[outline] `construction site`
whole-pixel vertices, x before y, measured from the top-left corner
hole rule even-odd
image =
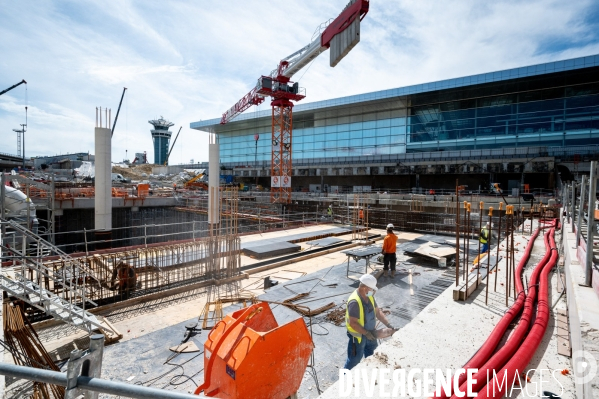
[[[599,84],[599,56],[531,72],[440,82],[296,106],[307,94],[292,77],[326,51],[334,68],[360,41],[361,23],[369,12],[369,0],[351,0],[337,17],[318,27],[310,43],[282,60],[272,72],[259,77],[255,87],[219,118],[188,124],[208,137],[208,161],[170,166],[170,156],[181,129],[171,143],[173,122],[161,117],[149,121],[154,148],[154,163],[146,152],[136,152],[132,163],[112,160],[113,137],[127,88],[123,89],[114,121],[110,109],[96,107],[93,152],[30,158],[0,155],[0,232],[2,308],[0,398],[263,398],[281,399],[359,397],[599,398],[599,258],[597,182],[599,175]],[[539,128],[530,121],[552,100],[561,114]],[[511,112],[520,117],[490,122],[520,89]],[[268,99],[272,102],[267,111],[241,114]],[[404,144],[386,138],[400,136]]]

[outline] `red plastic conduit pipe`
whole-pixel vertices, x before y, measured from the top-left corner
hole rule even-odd
[[[477,392],[487,384],[488,378],[492,377],[492,371],[502,368],[516,351],[526,336],[534,311],[534,304],[537,298],[537,283],[539,280],[539,276],[544,269],[550,259],[552,253],[549,241],[549,230],[544,237],[546,251],[544,256],[534,269],[529,282],[529,288],[524,305],[524,310],[518,324],[510,336],[506,344],[500,349],[481,367],[475,375],[476,383],[472,384],[472,392]],[[464,382],[460,388],[460,392],[466,392],[467,382]],[[520,281],[519,294],[523,292]],[[455,395],[451,399],[456,399],[459,397]]]
[[[518,277],[515,282],[518,295],[516,300],[506,313],[499,321],[487,339],[476,353],[462,368],[466,370],[471,369],[477,369],[487,361],[494,351],[500,342],[509,326],[521,311],[525,302],[526,294],[524,293],[521,275],[523,270],[529,259],[534,243],[540,232],[538,228],[534,233],[527,245],[524,253],[518,264],[515,272]],[[466,381],[466,373],[461,374],[458,381],[460,386]],[[434,396],[434,398],[447,399],[449,396],[442,391],[440,396]],[[454,385],[451,384],[448,394],[451,395]]]
[[[540,278],[538,300],[536,318],[532,327],[526,338],[518,350],[507,364],[497,374],[497,378],[495,378],[479,392],[477,398],[499,398],[503,397],[509,387],[511,387],[515,382],[521,385],[526,382],[526,376],[522,379],[521,377],[541,342],[545,333],[548,324],[550,312],[550,307],[548,301],[548,276],[555,265],[559,255],[555,243],[554,234],[556,229],[552,228],[550,232],[551,257],[546,267],[544,268]],[[507,385],[503,380],[503,375],[507,375]]]

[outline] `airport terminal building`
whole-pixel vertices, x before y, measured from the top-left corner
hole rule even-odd
[[[558,163],[568,170],[584,168],[585,162],[599,153],[599,55],[591,56],[345,97],[310,103],[299,103],[293,108],[293,187],[317,183],[328,185],[351,186],[360,182],[373,187],[430,187],[456,183],[446,175],[461,175],[462,180],[475,186],[487,184],[490,180],[502,182],[505,188],[517,186],[517,181],[551,189],[554,182],[554,170]],[[190,124],[194,130],[218,133],[221,164],[234,169],[237,176],[269,177],[271,153],[271,109],[258,112],[248,111],[226,125],[219,125],[220,118]]]

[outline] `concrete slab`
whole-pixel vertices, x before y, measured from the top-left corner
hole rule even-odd
[[[485,340],[506,309],[505,285],[505,258],[498,263],[498,273],[492,274],[498,278],[497,292],[492,285],[489,289],[489,306],[485,305],[485,283],[481,284],[471,297],[464,302],[455,302],[452,297],[453,285],[446,289],[435,299],[425,305],[416,316],[376,350],[374,356],[362,361],[356,368],[368,370],[375,368],[406,369],[406,373],[416,368],[423,369],[447,369],[456,370],[464,365]],[[530,364],[529,369],[571,370],[570,360],[557,354],[557,324],[553,313],[548,328],[539,347]],[[543,390],[551,391],[559,394],[561,390],[560,384],[565,388],[561,398],[576,398],[573,376],[565,376],[558,372],[556,376],[559,384],[553,380],[543,385]],[[547,374],[542,375],[536,372],[531,375],[532,380],[528,385],[529,391],[515,391],[510,398],[523,397],[539,397],[539,392],[532,394],[541,377],[547,380]],[[544,251],[542,236],[535,244],[536,253],[529,263],[527,275],[537,262]],[[559,295],[555,288],[557,284],[557,275],[553,273],[550,285],[550,304],[555,303]],[[320,398],[339,398],[339,385],[335,382]],[[520,248],[524,248],[528,239],[519,235],[514,238]],[[523,251],[517,251],[514,258],[519,261]],[[372,397],[382,397],[377,387]],[[514,300],[508,297],[510,307]]]
[[[342,242],[343,240],[339,238],[333,237],[328,237],[320,239],[311,241],[304,242],[309,246],[316,246],[323,247]]]
[[[292,244],[288,242],[273,242],[268,244],[262,245],[253,246],[248,248],[243,248],[242,253],[255,259],[265,259],[289,254],[297,252],[301,250],[301,246],[296,244]]]
[[[182,354],[166,362],[172,354],[168,348],[178,344],[183,337],[185,325],[194,321],[196,317],[142,336],[137,336],[121,343],[108,347],[105,353],[104,370],[109,370],[103,375],[111,379],[126,380],[133,376],[130,382],[186,392],[193,390],[196,384],[202,384],[203,356],[199,353]],[[400,274],[394,279],[381,277],[376,297],[378,305],[388,314],[389,321],[397,326],[404,326],[441,291],[441,287],[451,284],[453,274],[440,269],[426,269],[420,266],[411,288],[406,273]],[[348,296],[359,285],[356,281],[345,277],[345,263],[338,263],[309,274],[280,284],[268,290],[258,298],[270,301],[281,302],[300,293],[308,293],[306,297],[294,303],[315,309],[334,302],[334,309],[343,309]],[[306,373],[300,389],[299,398],[313,398],[319,395],[319,389],[324,390],[338,378],[338,370],[345,362],[347,337],[344,324],[337,326],[326,319],[328,311],[319,315],[304,319],[308,325],[312,324],[313,339],[315,344],[314,353],[316,380],[311,372]],[[283,306],[273,304],[272,308],[279,324],[300,317],[297,313]],[[191,339],[199,348],[203,348],[207,331]],[[240,306],[234,305],[224,310],[228,313]],[[293,272],[286,271],[287,275]]]

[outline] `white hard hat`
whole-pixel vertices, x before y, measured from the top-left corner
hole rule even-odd
[[[490,222],[486,222],[486,226],[490,226]]]
[[[377,280],[373,275],[369,274],[365,274],[360,277],[359,281],[363,284],[376,291],[378,289],[377,286]]]
[[[390,223],[387,225],[387,229],[394,229],[394,225]]]

